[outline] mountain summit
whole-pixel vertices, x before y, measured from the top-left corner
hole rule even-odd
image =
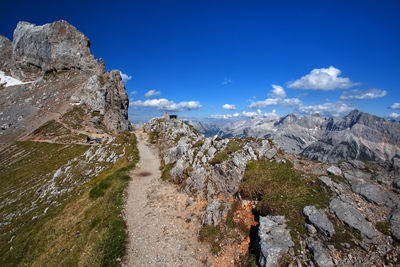
[[[354,110],[346,116],[342,118],[325,118],[317,114],[306,116],[302,116],[291,114],[278,119],[260,118],[252,118],[245,121],[240,121],[221,128],[220,137],[247,137],[270,138],[288,153],[292,153],[299,154],[310,159],[328,162],[337,162],[341,160],[351,159],[392,162],[400,157],[400,148],[398,145],[400,142],[400,124],[372,115],[356,110]]]
[[[32,132],[38,126],[47,121],[58,117],[73,106],[80,106],[93,112],[98,112],[106,128],[113,131],[129,130],[128,112],[129,100],[119,71],[106,72],[103,60],[96,60],[90,51],[90,41],[86,36],[66,21],[61,20],[52,23],[39,26],[25,22],[19,22],[15,30],[12,42],[4,36],[0,36],[0,88],[0,108],[0,142],[10,142]]]

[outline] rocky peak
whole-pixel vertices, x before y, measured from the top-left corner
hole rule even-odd
[[[4,36],[0,35],[0,70],[4,70],[9,69],[11,68],[12,60],[12,43],[9,39]]]
[[[19,22],[14,32],[12,47],[13,59],[15,62],[17,69],[14,75],[22,79],[30,78],[38,73],[43,73],[51,71],[57,71],[69,69],[76,69],[84,71],[94,71],[102,67],[90,52],[90,42],[88,38],[74,27],[64,20],[60,20],[55,22],[39,26],[26,22]]]
[[[79,106],[85,109],[86,113],[94,112],[99,114],[105,129],[112,131],[130,130],[128,115],[129,100],[119,71],[106,72],[103,60],[97,61],[90,51],[90,41],[86,36],[66,21],[61,20],[40,26],[25,22],[19,22],[14,32],[13,43],[4,36],[0,36],[0,98],[0,143],[13,141],[27,135],[41,125],[57,116],[61,116],[74,106]]]

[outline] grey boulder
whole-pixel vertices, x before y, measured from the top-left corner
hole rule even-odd
[[[371,239],[377,236],[377,233],[371,223],[367,221],[360,211],[359,211],[352,205],[347,202],[343,201],[340,196],[335,198],[331,201],[329,206],[331,210],[335,213],[339,220],[340,220],[349,226],[355,229],[365,236]]]
[[[259,244],[261,249],[260,254],[259,262],[260,266],[267,267],[278,266],[280,259],[288,253],[290,247],[294,246],[288,229],[286,229],[286,219],[282,216],[268,216],[262,217],[261,215],[258,234],[259,238]]]
[[[327,171],[330,175],[331,174],[338,176],[342,176],[342,172],[341,169],[333,165],[327,169]]]
[[[323,210],[319,210],[317,209],[313,206],[305,206],[303,210],[303,214],[307,216],[307,220],[315,227],[322,236],[328,239],[332,237],[334,235],[335,231],[333,225],[329,220],[327,216]]]

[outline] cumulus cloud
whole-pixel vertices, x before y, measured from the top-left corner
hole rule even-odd
[[[283,99],[279,98],[267,98],[267,99],[260,101],[255,101],[251,102],[249,107],[252,108],[264,108],[268,106],[297,106],[301,104],[302,102],[297,98],[287,98]]]
[[[297,111],[300,113],[305,114],[312,114],[319,113],[320,115],[327,116],[336,116],[336,117],[345,115],[349,113],[351,111],[355,109],[354,107],[345,103],[341,102],[336,102],[332,103],[328,103],[313,105],[306,106],[302,106],[298,107]]]
[[[130,94],[132,96],[137,94],[137,91],[131,91]]]
[[[224,104],[223,106],[222,104],[222,108],[228,110],[236,110],[236,106],[232,104]]]
[[[145,97],[148,98],[149,98],[162,94],[158,91],[154,90],[149,90],[149,91],[145,93]]]
[[[283,87],[278,85],[273,84],[273,86],[272,84],[273,89],[270,93],[269,95],[272,97],[279,98],[286,98],[286,93]]]
[[[400,114],[398,113],[392,112],[394,113],[392,113],[388,116],[394,119],[399,119],[400,118]]]
[[[227,85],[232,83],[232,80],[229,78],[225,78],[223,82],[222,81],[222,85]]]
[[[182,102],[176,103],[167,99],[162,98],[160,99],[149,99],[144,101],[140,100],[131,103],[131,106],[136,107],[141,107],[156,108],[157,110],[170,111],[192,110],[200,109],[202,106],[198,101],[194,101]]]
[[[400,103],[394,103],[389,107],[392,109],[400,109]]]
[[[387,95],[387,91],[378,89],[368,89],[366,90],[352,90],[347,92],[343,92],[341,96],[340,97],[341,100],[361,100],[374,99],[383,97]]]
[[[348,78],[338,77],[342,74],[340,70],[332,66],[327,68],[314,69],[308,74],[288,84],[288,88],[307,89],[327,91],[341,89],[347,89],[358,85],[358,83],[354,83]]]
[[[124,83],[125,83],[133,78],[131,77],[133,76],[129,76],[128,74],[123,73],[120,71],[119,70],[122,79]]]

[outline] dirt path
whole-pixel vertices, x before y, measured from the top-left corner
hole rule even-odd
[[[204,266],[202,261],[205,257],[207,249],[197,241],[197,232],[193,222],[188,220],[188,211],[186,208],[187,198],[186,194],[179,193],[175,185],[165,182],[160,179],[161,173],[159,169],[159,159],[156,150],[148,146],[146,134],[138,131],[136,134],[138,138],[138,146],[140,154],[140,161],[137,167],[130,174],[132,178],[128,187],[128,194],[125,209],[125,217],[127,222],[129,235],[129,243],[124,266]]]

